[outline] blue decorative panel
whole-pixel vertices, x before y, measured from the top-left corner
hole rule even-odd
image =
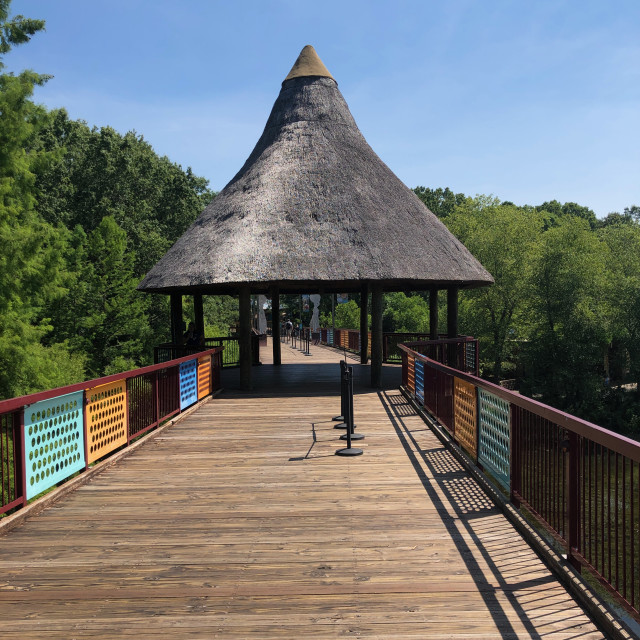
[[[478,460],[500,483],[508,492],[510,485],[510,403],[478,387],[479,407],[479,439]]]
[[[180,364],[179,381],[180,379],[180,409],[183,410],[198,401],[197,372],[197,358]]]
[[[327,332],[327,341],[328,345],[333,345],[333,331],[332,329],[328,329]]]
[[[421,360],[415,359],[415,393],[416,397],[420,400],[421,404],[424,404],[424,364]]]
[[[32,404],[24,409],[25,427],[25,446],[26,496],[29,499],[50,488],[85,467],[83,390]]]

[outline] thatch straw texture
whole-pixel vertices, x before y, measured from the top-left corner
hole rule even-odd
[[[192,291],[215,293],[229,292],[249,283],[257,293],[276,283],[285,291],[345,291],[357,289],[363,281],[380,281],[387,290],[418,290],[436,286],[476,287],[493,282],[489,273],[375,154],[360,132],[333,78],[314,76],[295,76],[284,81],[263,133],[245,165],[142,281],[138,289],[151,292]]]

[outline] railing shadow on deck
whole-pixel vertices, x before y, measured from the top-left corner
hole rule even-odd
[[[390,421],[408,458],[460,554],[503,638],[513,638],[518,634],[509,621],[509,616],[497,594],[502,590],[509,605],[518,616],[531,638],[542,639],[531,619],[531,598],[538,598],[541,609],[549,596],[543,588],[528,594],[518,594],[514,592],[557,581],[552,575],[530,579],[532,563],[539,567],[539,559],[532,551],[530,559],[515,557],[513,552],[499,539],[485,542],[482,538],[498,530],[494,518],[501,513],[488,497],[450,453],[440,448],[425,448],[420,441],[421,435],[430,430],[425,428],[412,429],[406,424],[405,418],[419,415],[400,392],[380,391],[378,395]],[[487,568],[483,568],[473,553],[474,548],[478,550]],[[524,609],[519,599],[526,597],[529,613]],[[472,542],[467,542],[461,533],[466,533]],[[577,629],[574,638],[579,638],[581,634]],[[428,477],[427,472],[433,475],[433,479]]]

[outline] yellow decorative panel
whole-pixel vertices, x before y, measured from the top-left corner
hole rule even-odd
[[[455,436],[459,443],[475,458],[477,458],[477,412],[476,387],[472,384],[458,378],[454,376],[454,428]]]
[[[86,405],[87,460],[89,464],[127,443],[127,427],[126,380],[124,379],[115,382],[88,389],[85,391]]]
[[[202,357],[198,358],[198,370],[197,374],[198,394],[198,401],[211,393],[211,355]]]
[[[415,357],[409,354],[407,355],[408,373],[408,387],[411,392],[415,393]]]

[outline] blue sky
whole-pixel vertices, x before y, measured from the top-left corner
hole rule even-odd
[[[212,188],[220,190],[243,164],[261,133],[282,82],[303,46],[311,43],[336,80],[360,128],[374,150],[408,186],[448,187],[468,195],[488,194],[520,204],[539,204],[546,200],[574,201],[590,207],[600,216],[640,202],[640,0],[393,0],[353,0],[310,2],[287,0],[13,0],[11,12],[46,20],[46,30],[8,55],[5,62],[11,72],[29,68],[55,77],[36,92],[36,101],[51,107],[65,107],[71,116],[97,126],[109,125],[122,132],[135,129],[161,154],[209,179]]]

